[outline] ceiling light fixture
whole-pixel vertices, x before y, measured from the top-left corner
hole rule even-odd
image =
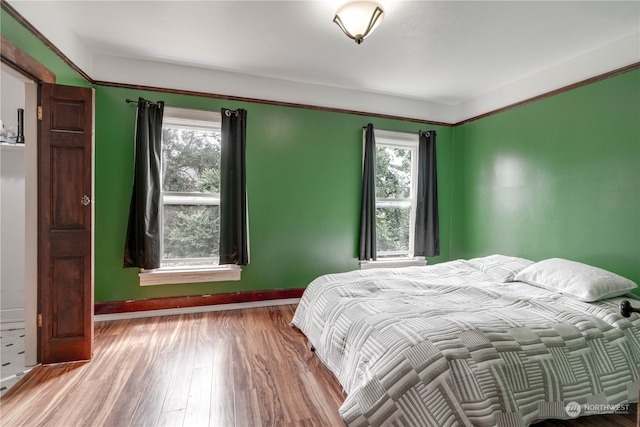
[[[381,5],[377,1],[363,0],[352,0],[342,5],[337,11],[333,20],[348,37],[356,41],[357,44],[361,44],[364,39],[384,20],[384,11]]]

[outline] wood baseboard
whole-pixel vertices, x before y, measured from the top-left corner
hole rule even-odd
[[[226,304],[286,299],[300,298],[305,288],[293,288],[291,289],[281,289],[261,291],[253,291],[206,295],[171,297],[156,298],[122,301],[95,302],[94,306],[94,315],[107,314],[126,313],[139,311],[158,310]]]

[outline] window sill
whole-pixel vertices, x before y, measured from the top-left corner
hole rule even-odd
[[[371,268],[387,268],[410,267],[423,267],[427,264],[427,260],[422,257],[417,257],[413,258],[391,259],[386,260],[370,261],[360,261],[360,270],[367,270]]]
[[[234,265],[229,265],[225,266],[197,267],[186,268],[184,267],[168,267],[146,271],[141,271],[139,274],[140,286],[149,286],[175,284],[197,283],[223,281],[237,281],[241,279],[241,274],[242,268]]]
[[[427,266],[427,260],[423,257],[416,257],[414,258],[410,258],[369,261],[360,261],[360,268],[361,270],[377,268],[394,268],[416,266]]]

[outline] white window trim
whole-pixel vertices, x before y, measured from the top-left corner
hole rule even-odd
[[[360,269],[363,270],[377,268],[395,268],[417,266],[426,266],[428,261],[423,257],[415,257],[411,258],[387,259],[372,261],[360,261]]]
[[[413,266],[425,266],[427,262],[424,257],[419,257],[413,256],[414,250],[417,184],[418,180],[418,163],[419,137],[418,133],[411,133],[374,129],[376,146],[385,146],[389,147],[413,150],[412,161],[412,180],[410,190],[410,197],[407,199],[380,199],[376,198],[376,207],[380,206],[391,207],[405,207],[410,206],[410,237],[409,252],[407,257],[399,258],[383,258],[373,261],[368,260],[364,261],[360,261],[360,270],[375,268],[391,268]],[[363,133],[363,147],[364,145],[364,131]],[[382,253],[378,252],[377,257]]]
[[[237,281],[241,279],[242,268],[236,265],[210,266],[185,266],[163,267],[158,269],[148,270],[141,269],[139,274],[140,286],[148,286],[178,284],[196,283],[226,281]]]
[[[191,108],[185,108],[166,106],[164,107],[163,116],[167,118],[162,121],[181,125],[197,122],[203,122],[215,123],[215,125],[210,125],[214,128],[220,128],[221,122],[221,115],[220,111],[210,111]]]

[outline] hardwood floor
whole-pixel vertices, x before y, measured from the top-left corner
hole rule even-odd
[[[344,399],[339,384],[307,347],[304,337],[298,330],[289,326],[295,305],[96,323],[94,360],[89,363],[77,363],[35,368],[25,379],[1,398],[0,402],[1,426],[200,426],[267,426],[341,425],[337,409]]]
[[[307,347],[305,336],[288,325],[296,306],[280,306],[95,323],[94,361],[37,367],[0,399],[0,423],[3,427],[16,426],[45,426],[64,427],[87,426],[206,426],[225,427],[278,426],[293,427],[316,426],[327,427],[343,425],[337,410],[345,398],[338,382]],[[631,405],[629,415],[592,416],[570,421],[544,421],[538,427],[577,426],[635,426],[636,407]]]

